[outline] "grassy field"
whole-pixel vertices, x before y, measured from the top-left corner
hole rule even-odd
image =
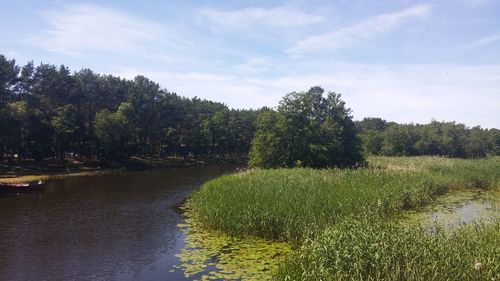
[[[369,167],[355,170],[331,169],[327,170],[299,169],[251,170],[221,177],[208,182],[190,197],[189,204],[191,212],[205,227],[222,231],[235,236],[255,236],[288,241],[300,248],[295,258],[289,260],[278,273],[278,281],[288,277],[294,280],[443,280],[450,276],[463,280],[480,280],[484,277],[497,278],[500,269],[490,264],[499,264],[499,223],[476,228],[466,227],[458,228],[451,236],[438,231],[426,233],[414,227],[393,225],[386,222],[406,211],[428,204],[437,196],[457,188],[496,188],[500,186],[500,158],[469,160],[428,157],[405,157],[399,158],[376,157],[369,159]],[[340,237],[353,242],[339,244]],[[473,269],[476,263],[481,264],[482,270]],[[419,249],[428,253],[417,256]],[[381,237],[388,240],[388,244],[381,243]],[[446,245],[457,246],[456,250]],[[463,254],[460,249],[468,249]]]

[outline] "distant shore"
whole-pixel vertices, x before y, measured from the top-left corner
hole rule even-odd
[[[156,168],[169,167],[181,167],[196,166],[218,164],[243,164],[247,161],[246,157],[231,155],[232,156],[198,157],[171,157],[149,156],[134,156],[121,162],[107,161],[81,161],[77,159],[66,159],[64,163],[59,160],[47,160],[39,163],[29,160],[22,161],[0,162],[0,183],[22,183],[42,180],[46,181],[71,177],[92,176],[125,172],[145,170]]]

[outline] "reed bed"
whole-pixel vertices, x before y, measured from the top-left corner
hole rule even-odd
[[[220,230],[232,235],[251,235],[289,241],[301,240],[304,231],[313,228],[320,228],[348,217],[378,219],[384,219],[429,203],[436,196],[457,187],[488,188],[498,186],[500,182],[500,162],[498,158],[478,160],[461,160],[429,157],[407,158],[372,158],[373,164],[367,168],[351,170],[330,169],[326,170],[300,169],[252,170],[224,176],[208,182],[190,197],[189,204],[197,218],[207,227]]]
[[[221,177],[206,183],[189,198],[188,205],[193,217],[205,227],[222,231],[233,236],[255,236],[288,241],[298,249],[293,256],[286,261],[275,274],[275,280],[500,280],[500,222],[459,227],[451,232],[437,227],[431,231],[412,225],[399,225],[392,218],[397,217],[406,211],[428,204],[438,196],[454,189],[471,188],[498,188],[500,184],[500,157],[472,160],[453,159],[432,157],[372,157],[367,167],[349,170],[333,169],[318,170],[301,168],[268,170],[253,169]]]
[[[273,280],[321,280],[325,281],[342,280],[448,280],[487,280],[496,281],[500,280],[500,220],[490,224],[464,225],[452,232],[447,231],[437,226],[431,230],[404,226],[388,223],[371,223],[349,220],[328,227],[319,235],[305,241],[301,248],[281,266],[275,275]]]

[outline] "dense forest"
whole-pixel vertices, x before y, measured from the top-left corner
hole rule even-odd
[[[465,158],[474,158],[483,157],[489,155],[500,155],[500,130],[496,129],[483,129],[478,126],[469,128],[462,124],[451,122],[443,122],[433,121],[428,124],[400,124],[392,122],[388,122],[380,118],[366,118],[361,121],[356,121],[356,126],[361,139],[364,151],[368,154],[390,156],[405,156],[432,155]]]
[[[231,109],[221,103],[195,98],[189,99],[168,91],[144,76],[138,76],[131,80],[109,75],[100,75],[86,68],[72,74],[67,67],[42,64],[35,66],[33,61],[19,67],[14,60],[0,54],[0,160],[60,158],[73,157],[85,159],[124,159],[132,155],[152,155],[195,156],[233,155],[246,156],[250,150],[255,132],[259,127],[253,151],[254,162],[266,162],[266,154],[273,153],[280,157],[278,166],[292,166],[302,161],[308,166],[335,166],[341,163],[354,164],[361,159],[358,150],[360,138],[365,153],[379,155],[441,155],[453,157],[480,157],[500,154],[500,131],[496,129],[469,128],[461,124],[434,121],[428,125],[392,123],[378,118],[367,118],[353,123],[349,110],[335,93],[330,93],[323,99],[323,89],[315,86],[305,93],[291,93],[286,95],[277,109],[241,110]],[[324,156],[320,165],[308,158],[310,151]],[[273,131],[278,133],[276,139],[268,139]],[[267,142],[278,141],[278,145],[272,146]]]
[[[231,110],[224,104],[195,98],[189,99],[163,89],[156,83],[143,76],[137,76],[131,81],[114,76],[97,74],[87,68],[72,74],[63,64],[59,67],[43,63],[35,67],[32,61],[21,68],[13,61],[0,54],[0,159],[13,158],[25,159],[30,158],[40,160],[50,157],[63,159],[68,156],[90,159],[122,159],[131,155],[200,155],[231,154],[246,155],[249,149],[254,130],[254,122],[259,112],[254,110]]]

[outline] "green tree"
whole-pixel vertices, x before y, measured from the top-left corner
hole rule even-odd
[[[256,123],[256,132],[252,140],[251,147],[249,154],[249,165],[266,168],[279,167],[287,166],[289,149],[287,149],[285,134],[285,121],[283,116],[275,111],[271,110],[264,110],[258,117]]]
[[[362,143],[363,150],[366,154],[377,155],[381,155],[384,138],[384,134],[383,133],[389,125],[386,120],[379,118],[364,118],[363,120],[355,122],[356,127],[360,138]]]
[[[416,154],[414,148],[417,138],[413,124],[391,124],[384,133],[384,139],[383,144],[381,150],[383,155],[392,156],[410,156]]]
[[[4,112],[5,114],[3,119],[7,121],[8,123],[4,131],[5,135],[2,134],[2,138],[4,138],[4,142],[11,155],[12,155],[15,150],[18,154],[18,158],[20,161],[25,153],[26,155],[25,150],[27,145],[28,127],[28,114],[27,103],[24,101],[19,101],[15,102],[8,103],[6,110]]]
[[[488,139],[484,137],[484,132],[478,125],[469,130],[467,136],[464,149],[467,157],[472,158],[485,157],[488,151]]]
[[[132,106],[128,103],[122,103],[116,112],[112,113],[105,109],[97,113],[95,119],[95,133],[99,144],[102,157],[106,159],[124,159],[127,155],[127,145],[131,138],[131,133],[127,113],[132,110]]]
[[[17,76],[19,72],[19,67],[15,63],[15,59],[9,60],[4,55],[0,55],[0,108],[2,108],[2,105],[6,103],[11,99],[12,95],[12,90],[14,86],[17,81]]]
[[[346,167],[355,166],[363,162],[360,143],[350,111],[346,106],[340,95],[333,92],[328,93],[326,97],[323,97],[324,90],[319,87],[313,87],[307,92],[293,92],[285,96],[280,102],[277,112],[267,111],[259,119],[250,155],[250,164],[265,167],[275,167],[284,166],[289,167],[298,166],[321,167]],[[271,153],[265,151],[269,149]]]
[[[68,104],[55,109],[55,114],[52,118],[52,126],[54,130],[55,143],[56,149],[58,152],[60,160],[64,160],[64,151],[70,149],[71,144],[77,142],[77,137],[82,136],[82,132],[84,128],[83,119],[81,114],[74,105]]]
[[[363,151],[368,154],[375,155],[380,155],[382,151],[383,141],[384,143],[384,137],[383,132],[379,131],[371,130],[369,130],[359,134],[362,143]]]
[[[490,129],[489,132],[489,152],[490,154],[500,156],[500,130],[496,129]]]
[[[229,142],[228,119],[228,112],[218,111],[210,117],[202,121],[203,132],[205,136],[207,143],[208,153],[211,154],[214,152],[217,153],[227,150]]]
[[[6,105],[13,99],[13,89],[17,81],[17,76],[19,72],[19,68],[15,65],[15,60],[9,60],[4,56],[0,54],[0,162],[4,157],[4,153],[6,142],[8,142],[8,133],[9,129],[8,110]]]

